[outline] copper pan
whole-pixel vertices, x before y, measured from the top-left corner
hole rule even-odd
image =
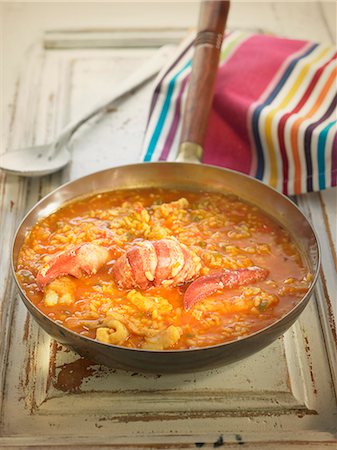
[[[226,169],[187,162],[179,162],[146,163],[110,168],[70,182],[58,188],[43,199],[29,211],[18,228],[14,240],[12,252],[12,268],[21,298],[32,315],[41,327],[55,339],[76,351],[81,355],[99,363],[115,368],[137,371],[161,373],[197,371],[236,361],[256,352],[271,343],[291,326],[309,302],[319,272],[320,256],[317,238],[308,220],[291,200],[275,190],[248,176]],[[263,210],[287,229],[297,244],[314,278],[309,290],[290,312],[269,326],[245,337],[211,347],[183,350],[173,350],[159,351],[126,348],[102,343],[75,333],[53,321],[40,311],[27,297],[21,288],[15,274],[18,254],[26,235],[35,223],[50,214],[71,200],[96,193],[118,189],[158,187],[169,189],[178,188],[202,192],[211,191],[233,194]],[[193,62],[192,76],[185,114],[179,160],[199,159],[202,152],[202,144],[206,127],[219,50],[216,45],[219,40],[218,34],[222,32],[228,9],[228,2],[216,1],[204,6],[199,25],[199,41]],[[212,31],[217,36],[213,46],[209,44]],[[206,45],[202,33],[206,30],[208,34]],[[204,72],[200,75],[199,70],[201,61]],[[192,102],[199,91],[198,102]]]
[[[255,352],[268,345],[289,328],[297,318],[308,302],[318,275],[319,263],[319,248],[316,235],[307,219],[293,202],[275,190],[252,178],[233,171],[210,166],[187,163],[164,163],[146,163],[117,167],[98,172],[63,185],[43,199],[27,214],[18,228],[14,241],[12,256],[12,266],[14,275],[18,253],[24,241],[26,234],[37,221],[53,212],[72,199],[94,193],[117,189],[150,187],[179,188],[197,191],[211,191],[232,193],[265,211],[289,231],[299,247],[314,278],[309,290],[293,309],[283,317],[268,327],[246,337],[230,342],[205,348],[188,350],[158,351],[135,349],[129,349],[102,343],[75,333],[54,322],[40,311],[27,297],[16,280],[21,298],[32,315],[45,331],[57,340],[72,348],[83,356],[111,367],[138,371],[163,372],[181,372],[201,370],[237,360]]]

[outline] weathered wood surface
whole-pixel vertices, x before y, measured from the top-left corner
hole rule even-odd
[[[220,447],[222,440],[231,449],[244,442],[246,448],[336,448],[336,389],[337,385],[335,320],[337,316],[336,293],[337,266],[336,247],[336,190],[299,197],[299,204],[312,221],[320,238],[323,256],[321,277],[313,299],[294,326],[271,346],[244,361],[219,369],[196,374],[156,376],[126,373],[94,365],[53,341],[33,322],[16,294],[9,268],[11,238],[20,219],[36,201],[62,182],[109,166],[138,161],[151,89],[150,84],[115,106],[115,111],[86,125],[73,140],[73,163],[61,173],[35,180],[27,180],[1,174],[0,235],[2,252],[0,278],[1,318],[0,379],[1,392],[0,407],[0,448],[26,448],[30,446],[45,448],[112,448],[196,448],[197,444],[205,443],[204,448]],[[8,136],[7,148],[13,148],[46,141],[68,121],[105,96],[110,89],[150,55],[154,49],[129,49],[33,51],[27,56],[25,70],[18,82],[11,115],[7,118]],[[255,26],[292,37],[310,38],[322,41],[335,41],[336,33],[331,4],[259,3],[260,16],[245,13],[242,4],[233,9],[231,24],[248,28]]]

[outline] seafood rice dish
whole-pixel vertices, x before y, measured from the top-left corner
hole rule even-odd
[[[294,240],[282,226],[260,209],[230,194],[149,188],[111,191],[73,200],[40,221],[30,230],[19,253],[16,269],[16,276],[25,294],[36,307],[55,322],[79,334],[112,345],[150,350],[173,350],[205,347],[239,339],[265,327],[282,317],[298,303],[309,288],[313,277]]]

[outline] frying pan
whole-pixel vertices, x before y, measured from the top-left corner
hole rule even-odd
[[[29,211],[19,226],[14,239],[12,254],[12,268],[21,299],[39,325],[55,339],[76,351],[81,355],[99,363],[115,368],[144,372],[160,373],[189,372],[210,368],[238,360],[258,351],[272,342],[289,328],[302,312],[309,300],[318,276],[320,258],[318,242],[314,231],[306,218],[293,202],[279,192],[248,176],[227,169],[188,162],[192,160],[200,160],[207,123],[223,31],[229,6],[229,2],[216,1],[204,3],[201,10],[190,84],[184,116],[178,162],[145,163],[116,167],[94,173],[61,186],[43,199]],[[44,314],[28,299],[19,284],[15,274],[15,269],[19,251],[29,230],[40,220],[58,209],[65,203],[76,198],[117,189],[140,188],[147,187],[178,188],[202,192],[209,191],[234,194],[264,211],[286,228],[297,244],[313,276],[313,281],[308,291],[292,310],[269,326],[245,337],[221,344],[196,349],[159,351],[128,348],[102,343],[90,338],[79,335],[56,323]]]

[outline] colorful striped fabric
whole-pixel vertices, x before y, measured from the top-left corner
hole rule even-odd
[[[233,169],[253,176],[289,195],[320,190],[337,185],[337,50],[331,46],[298,40],[293,40],[266,35],[256,35],[246,32],[235,31],[226,35],[222,49],[212,110],[210,115],[203,162]],[[180,47],[175,58],[160,75],[156,84],[151,104],[142,157],[144,161],[175,160],[178,147],[182,112],[185,102],[193,52],[193,36]]]

